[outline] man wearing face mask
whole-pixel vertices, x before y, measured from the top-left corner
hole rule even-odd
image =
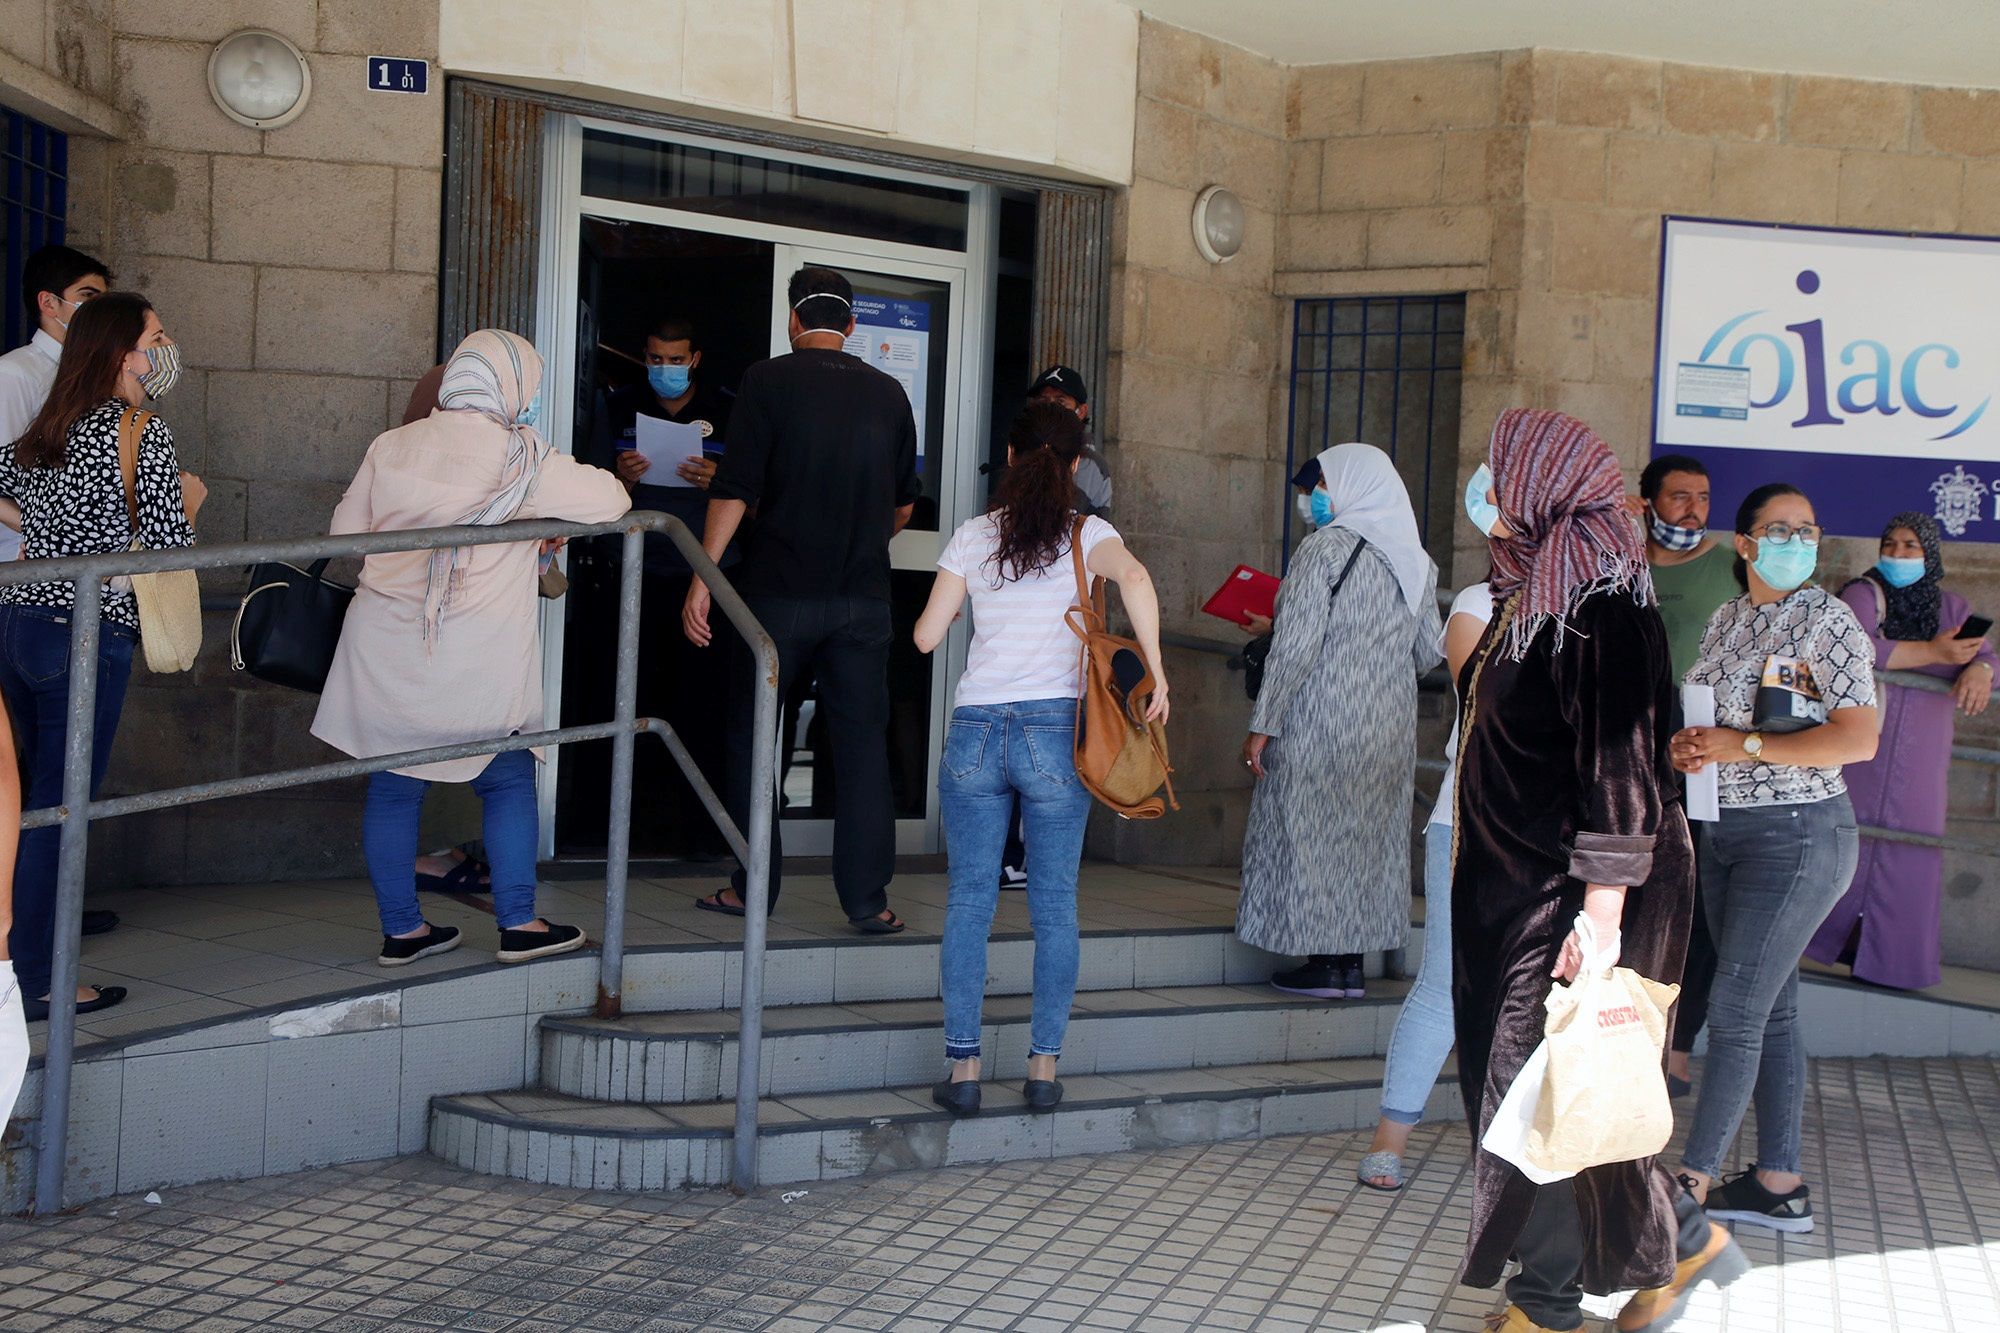
[[[66,246],[50,244],[31,253],[23,268],[22,289],[29,320],[36,330],[29,343],[0,356],[0,444],[10,443],[22,437],[48,397],[74,310],[108,289],[111,272],[98,259]],[[21,558],[20,509],[12,498],[0,498],[0,562]]]
[[[1088,389],[1081,375],[1069,366],[1057,364],[1042,372],[1030,386],[1028,401],[1052,401],[1076,415],[1086,426],[1086,446],[1075,471],[1076,509],[1084,516],[1107,516],[1112,505],[1112,485],[1102,457],[1088,444],[1090,410]]]

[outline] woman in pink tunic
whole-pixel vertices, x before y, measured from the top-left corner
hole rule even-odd
[[[1941,537],[1935,519],[1917,512],[1893,516],[1882,537],[1879,563],[1840,593],[1876,646],[1876,668],[1917,672],[1953,683],[1949,694],[1885,683],[1880,745],[1874,760],[1844,769],[1859,824],[1937,837],[1944,834],[1955,708],[1973,716],[1986,709],[1998,656],[1984,638],[1955,638],[1971,612],[1965,599],[1942,588]],[[1918,989],[1939,984],[1942,853],[1937,849],[1863,836],[1853,884],[1812,939],[1807,955],[1824,963],[1851,962],[1855,978],[1898,989]]]

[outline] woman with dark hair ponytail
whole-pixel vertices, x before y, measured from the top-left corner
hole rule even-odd
[[[981,1011],[987,970],[987,942],[998,897],[1002,852],[1018,795],[1026,829],[1029,910],[1036,942],[1031,1039],[1023,1092],[1031,1112],[1052,1112],[1063,1095],[1055,1074],[1076,985],[1079,953],[1075,886],[1091,798],[1073,769],[1074,730],[1082,681],[1080,645],[1065,619],[1077,596],[1072,558],[1073,476],[1084,445],[1081,424],[1071,412],[1054,403],[1029,404],[1008,433],[1008,462],[989,512],[960,526],[942,553],[934,589],[914,631],[916,646],[926,654],[939,647],[970,593],[975,628],[940,764],[939,791],[948,852],[950,883],[941,959],[948,1078],[933,1089],[933,1099],[957,1116],[976,1114],[980,1106]],[[1091,516],[1081,521],[1080,546],[1088,573],[1116,582],[1155,686],[1147,717],[1165,721],[1169,689],[1160,656],[1158,603],[1150,577],[1107,521]]]

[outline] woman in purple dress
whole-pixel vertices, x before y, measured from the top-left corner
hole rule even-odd
[[[1874,643],[1877,669],[1920,672],[1953,683],[1949,695],[1891,683],[1882,688],[1883,720],[1877,758],[1844,770],[1859,824],[1933,836],[1944,834],[1955,707],[1972,717],[1986,710],[1999,657],[1983,638],[1955,638],[1970,613],[1966,599],[1942,588],[1941,536],[1935,520],[1918,512],[1893,516],[1881,539],[1879,563],[1840,593]],[[1822,963],[1850,962],[1858,979],[1903,990],[1938,985],[1942,855],[1939,849],[1863,837],[1854,883],[1816,934],[1806,953]]]

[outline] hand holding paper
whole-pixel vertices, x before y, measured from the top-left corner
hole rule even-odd
[[[697,457],[702,454],[703,434],[698,426],[673,422],[641,414],[636,419],[636,450],[650,464],[640,481],[645,485],[678,488],[697,488],[697,483],[680,474],[680,466],[692,456]]]

